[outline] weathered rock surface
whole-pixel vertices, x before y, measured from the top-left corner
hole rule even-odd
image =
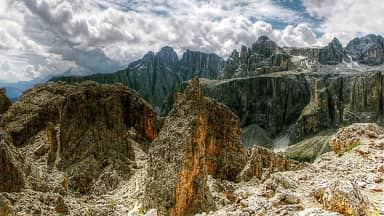
[[[369,215],[370,211],[370,204],[367,197],[361,192],[357,185],[351,182],[347,181],[340,180],[336,180],[328,185],[315,191],[314,195],[323,206],[328,210],[335,211],[347,216],[354,216]]]
[[[356,123],[379,123],[383,122],[383,83],[383,72],[367,72],[365,73],[322,76],[312,78],[311,100],[303,110],[299,118],[296,123],[294,131],[292,132],[291,139],[295,141],[299,141],[306,137],[313,135],[323,130],[328,129],[337,128],[342,125]]]
[[[178,95],[173,110],[166,119],[163,127],[156,140],[152,143],[149,154],[148,176],[146,188],[146,208],[157,208],[161,215],[188,215],[204,211],[215,209],[215,204],[207,187],[207,174],[219,179],[225,179],[234,180],[246,163],[246,151],[240,140],[240,125],[237,117],[223,105],[204,97],[198,79],[193,79],[183,94]]]
[[[378,138],[381,133],[382,135],[382,131],[377,124],[376,124],[370,123],[372,124],[354,124],[350,126],[341,128],[337,132],[331,139],[329,143],[332,148],[333,151],[339,154],[342,154],[347,151],[351,150],[355,147],[361,144],[363,138]]]
[[[226,79],[238,77],[245,77],[274,72],[281,71],[285,71],[292,67],[292,63],[290,61],[290,57],[282,48],[278,47],[276,43],[265,36],[261,36],[254,44],[252,44],[251,48],[247,48],[246,46],[242,46],[240,53],[238,51],[234,50],[228,60],[221,76],[222,78]]]
[[[136,142],[140,142],[143,149],[148,149],[149,144],[158,134],[157,115],[148,103],[143,100],[137,93],[121,85],[103,85],[92,82],[85,82],[80,84],[70,85],[59,83],[51,83],[37,87],[29,91],[18,101],[11,108],[5,115],[4,123],[6,132],[11,136],[13,144],[19,148],[34,148],[32,154],[36,156],[36,148],[46,144],[49,150],[37,155],[38,159],[47,153],[47,164],[50,170],[54,168],[64,172],[69,176],[70,188],[86,194],[91,191],[92,186],[107,166],[117,170],[120,176],[129,177],[132,168],[135,164],[135,157],[132,145]]]
[[[331,65],[335,65],[341,63],[346,56],[344,49],[342,45],[337,38],[334,38],[327,46],[321,49],[320,48],[319,57],[319,62],[322,64]]]
[[[22,167],[21,168],[20,161],[22,160],[18,154],[14,152],[6,141],[6,140],[3,134],[0,134],[0,192],[18,192],[22,190],[25,186],[25,178]]]
[[[269,75],[235,79],[231,79],[222,81],[216,81],[202,80],[204,94],[228,106],[235,114],[239,116],[242,126],[246,126],[256,124],[260,127],[266,130],[271,137],[275,136],[285,128],[292,124],[296,121],[304,107],[308,104],[310,95],[309,87],[304,76],[298,75]]]
[[[300,167],[300,163],[296,161],[286,158],[283,154],[279,153],[275,153],[268,149],[258,146],[254,146],[251,151],[251,155],[246,166],[242,171],[238,177],[239,180],[248,181],[254,177],[260,178],[265,178],[272,173],[280,171],[285,171],[292,170],[296,169]]]
[[[349,42],[346,47],[346,52],[350,57],[353,61],[357,61],[362,64],[371,65],[382,65],[384,61],[384,40],[383,36],[370,34],[360,38],[356,38]]]
[[[6,112],[12,104],[8,97],[6,95],[6,89],[2,88],[1,90],[0,88],[0,115]]]
[[[7,199],[2,195],[0,195],[0,215],[3,216],[14,216],[14,213],[13,208],[10,201]]]

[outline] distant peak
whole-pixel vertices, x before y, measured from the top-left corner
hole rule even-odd
[[[271,41],[269,37],[264,35],[262,36],[260,36],[257,41],[258,42]]]
[[[174,49],[171,47],[169,46],[165,46],[161,48],[159,52],[162,52],[175,53]]]
[[[156,53],[156,57],[158,57],[168,62],[176,62],[178,61],[178,57],[177,54],[173,48],[169,46],[164,46],[166,47],[162,47],[158,53]]]

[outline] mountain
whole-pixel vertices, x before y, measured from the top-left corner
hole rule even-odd
[[[384,61],[384,40],[383,36],[370,34],[360,38],[356,38],[349,42],[346,47],[346,52],[350,57],[353,61],[357,61],[361,64],[372,65],[382,65]]]
[[[215,54],[208,54],[200,52],[190,51],[189,50],[185,52],[180,60],[179,59],[175,51],[170,47],[163,47],[158,53],[149,52],[143,56],[143,58],[132,63],[125,69],[112,74],[98,74],[82,77],[57,77],[50,80],[53,81],[63,81],[71,83],[87,80],[93,80],[102,83],[112,83],[119,82],[138,91],[140,95],[155,106],[159,110],[167,96],[173,92],[181,85],[183,81],[188,80],[194,77],[203,77],[216,80],[224,64],[224,60]]]

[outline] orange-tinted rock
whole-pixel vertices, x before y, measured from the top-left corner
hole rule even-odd
[[[216,178],[233,180],[246,164],[246,151],[240,140],[240,130],[238,118],[223,105],[202,96],[198,79],[193,79],[183,94],[177,96],[174,109],[166,119],[157,139],[153,142],[149,151],[148,179],[145,191],[146,195],[145,208],[157,208],[161,215],[191,215],[200,212],[212,210],[215,206],[212,196],[207,186],[207,175],[209,174]]]

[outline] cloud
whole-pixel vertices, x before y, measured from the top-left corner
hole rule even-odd
[[[295,11],[270,0],[132,0],[22,0],[14,1],[6,0],[4,4],[0,4],[0,11],[7,11],[7,17],[0,16],[0,56],[8,59],[9,70],[6,72],[0,68],[0,79],[26,79],[31,79],[36,77],[62,73],[71,67],[73,73],[82,74],[101,72],[112,72],[125,66],[130,62],[140,57],[149,50],[158,50],[163,46],[169,45],[175,48],[180,52],[187,49],[214,52],[225,57],[229,55],[233,49],[238,48],[242,45],[251,45],[260,35],[267,35],[283,46],[310,46],[318,43],[311,25],[302,21],[302,17]],[[287,24],[286,28],[276,29],[272,24],[276,22]]]
[[[309,13],[313,16],[319,17],[323,19],[323,23],[319,26],[318,30],[324,33],[322,40],[323,42],[331,40],[333,37],[337,37],[345,44],[350,40],[357,36],[364,34],[376,33],[377,34],[384,34],[384,29],[382,28],[384,21],[383,10],[384,12],[384,3],[380,0],[337,0],[339,1],[331,0],[324,0],[320,1],[316,0],[303,0],[303,3]]]

